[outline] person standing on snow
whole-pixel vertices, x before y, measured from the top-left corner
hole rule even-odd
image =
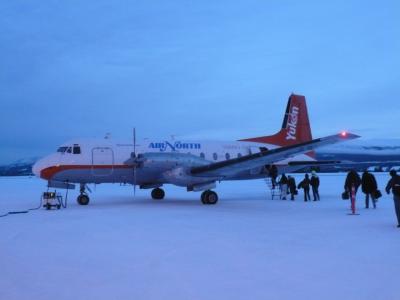
[[[309,194],[310,186],[310,182],[309,175],[307,174],[305,174],[305,178],[299,183],[298,188],[299,189],[301,189],[302,188],[304,192],[304,200],[306,203],[309,199],[310,201],[310,192]]]
[[[391,170],[390,173],[391,177],[392,177],[387,184],[386,189],[387,194],[390,194],[390,190],[392,191],[396,214],[398,223],[397,227],[400,228],[400,176],[398,176],[395,170]]]
[[[378,189],[376,180],[374,175],[370,173],[367,171],[365,171],[362,176],[361,183],[362,188],[362,192],[366,194],[365,203],[365,208],[368,209],[369,207],[369,199],[371,196],[372,203],[375,210],[376,206],[376,201],[375,197],[377,189]]]
[[[295,194],[296,196],[296,185],[295,178],[289,175],[288,178],[288,185],[289,191],[291,195],[291,200],[293,201],[294,199]]]
[[[288,180],[285,174],[283,173],[280,178],[279,183],[281,191],[281,200],[286,200],[288,183]]]
[[[344,186],[345,191],[350,195],[352,190],[353,185],[355,189],[355,195],[361,183],[361,181],[360,177],[357,172],[353,169],[354,170],[349,171],[346,178]]]
[[[319,178],[315,171],[313,169],[311,177],[310,182],[312,188],[313,196],[313,200],[315,201],[320,200],[319,192],[319,188],[320,182]]]

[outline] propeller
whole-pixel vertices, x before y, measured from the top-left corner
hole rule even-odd
[[[136,150],[136,130],[134,126],[133,131],[133,149],[132,158],[134,159],[133,168],[133,178],[134,184],[133,182],[134,190],[134,197],[136,194],[136,189],[137,175],[136,168],[137,170],[137,166],[136,157],[137,159]]]

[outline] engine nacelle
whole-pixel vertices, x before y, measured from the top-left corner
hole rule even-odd
[[[189,172],[191,168],[210,164],[210,162],[200,157],[188,153],[171,152],[167,153],[148,153],[140,154],[136,157],[131,159],[126,162],[127,164],[134,163],[138,164],[139,168],[143,168],[149,172],[160,174],[160,182],[174,184],[174,185],[186,187],[190,190],[196,190],[196,186],[201,186],[205,184],[215,182],[219,178],[214,178],[194,176]],[[197,189],[201,191],[201,188]]]

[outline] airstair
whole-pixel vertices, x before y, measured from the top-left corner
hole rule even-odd
[[[281,190],[278,184],[275,184],[275,187],[272,183],[272,179],[269,176],[264,179],[266,183],[268,188],[269,188],[271,195],[271,200],[272,200],[276,197],[277,199],[281,199]]]

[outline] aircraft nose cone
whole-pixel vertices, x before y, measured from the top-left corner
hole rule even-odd
[[[41,173],[42,169],[43,171],[44,165],[43,160],[40,160],[36,162],[32,167],[32,171],[35,176],[40,177]]]

